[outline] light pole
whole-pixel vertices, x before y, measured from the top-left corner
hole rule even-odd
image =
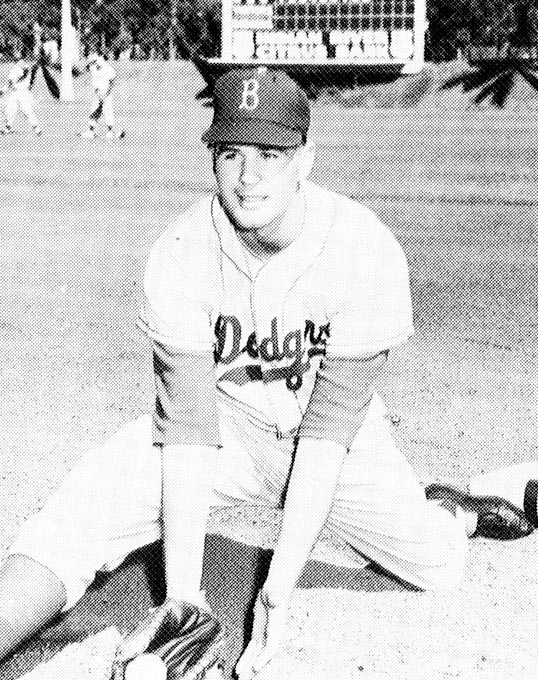
[[[74,93],[72,68],[74,52],[73,35],[73,30],[71,22],[71,7],[70,0],[61,0],[61,76],[60,99],[65,102],[73,102],[75,98]]]

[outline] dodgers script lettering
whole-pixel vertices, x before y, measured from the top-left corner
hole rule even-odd
[[[258,342],[255,332],[251,332],[243,345],[243,331],[240,320],[232,315],[220,315],[215,326],[216,345],[215,350],[215,363],[227,365],[232,364],[245,353],[252,359],[260,359],[265,363],[285,362],[292,359],[291,363],[265,370],[257,363],[253,365],[236,367],[223,374],[220,379],[233,381],[239,384],[255,380],[267,382],[284,379],[289,390],[296,391],[302,386],[304,373],[310,368],[310,358],[316,355],[325,353],[326,341],[330,333],[329,324],[320,325],[316,333],[316,325],[312,320],[305,320],[304,330],[297,329],[287,332],[280,344],[277,318],[272,318],[270,335],[264,337]]]

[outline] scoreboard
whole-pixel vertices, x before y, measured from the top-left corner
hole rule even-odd
[[[408,65],[407,72],[419,71],[424,63],[425,0],[284,0],[222,0],[222,45],[220,61],[235,63],[282,64],[372,65],[393,64]]]

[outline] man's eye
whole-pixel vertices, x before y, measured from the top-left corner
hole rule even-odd
[[[233,150],[224,150],[226,151],[222,151],[219,155],[220,157],[226,160],[232,160],[236,158],[237,156],[237,152]]]
[[[264,150],[261,155],[263,156],[261,157],[267,160],[272,159],[270,160],[275,160],[279,158],[279,154],[276,151]]]

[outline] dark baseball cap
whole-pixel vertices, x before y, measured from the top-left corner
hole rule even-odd
[[[283,71],[261,68],[232,70],[220,77],[215,84],[213,99],[214,113],[213,121],[210,127],[202,136],[202,141],[210,145],[218,143],[228,143],[288,148],[302,144],[306,138],[310,121],[310,109],[308,99],[304,91]]]

